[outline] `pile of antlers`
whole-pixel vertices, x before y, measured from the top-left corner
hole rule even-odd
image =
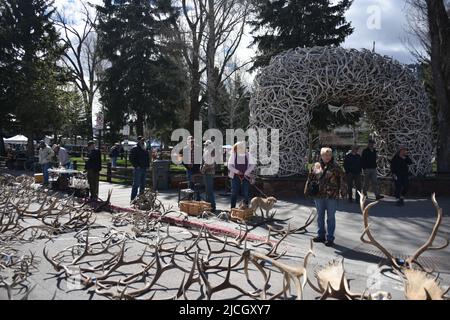
[[[38,262],[33,252],[28,255],[19,255],[18,250],[7,246],[0,246],[0,288],[6,289],[7,295],[9,300],[13,300],[16,290],[18,294],[23,294],[21,300],[26,300],[34,287],[30,288],[28,277],[31,275],[32,271],[38,271],[37,266]]]
[[[138,195],[131,203],[133,207],[140,210],[153,211],[165,211],[163,203],[158,199],[158,194],[157,192],[152,190],[153,189],[146,189],[143,194]]]
[[[43,237],[49,237],[60,234],[76,231],[85,227],[91,225],[95,222],[95,216],[90,208],[86,208],[76,203],[74,197],[69,197],[66,199],[62,199],[36,188],[31,187],[34,181],[33,178],[24,176],[15,178],[8,175],[2,175],[0,181],[0,235],[3,239],[32,241],[35,239]]]
[[[306,285],[318,293],[320,299],[390,299],[389,293],[379,292],[370,294],[353,292],[345,273],[344,262],[335,260],[324,266],[319,267],[314,274],[317,284],[312,283],[307,271],[309,261],[314,254],[312,244],[301,260],[286,256],[289,248],[286,244],[288,237],[293,234],[306,232],[316,216],[316,210],[312,211],[303,226],[292,228],[289,224],[286,228],[273,223],[269,224],[265,241],[253,242],[248,240],[249,232],[257,226],[241,223],[238,236],[233,238],[213,233],[206,228],[194,231],[164,223],[163,217],[169,212],[151,191],[136,200],[135,205],[149,209],[112,214],[112,226],[97,224],[95,210],[78,205],[73,197],[62,199],[33,187],[31,178],[0,175],[0,287],[7,290],[8,298],[12,299],[16,289],[26,299],[30,291],[28,286],[31,270],[36,269],[37,260],[34,254],[21,256],[8,242],[34,241],[43,238],[53,238],[61,234],[73,233],[73,244],[57,252],[47,244],[43,250],[43,256],[56,272],[59,287],[64,281],[69,289],[85,290],[89,293],[113,299],[212,299],[219,296],[235,294],[233,298],[243,297],[251,299],[303,299]],[[418,257],[428,250],[445,248],[448,242],[438,248],[432,247],[442,220],[442,211],[433,195],[433,201],[438,217],[430,237],[403,265],[384,247],[375,239],[369,227],[369,211],[376,203],[365,206],[365,198],[361,196],[361,208],[364,220],[364,231],[360,239],[377,247],[384,253],[393,267],[404,278],[405,296],[409,299],[445,299],[445,292],[434,277],[419,264]],[[419,266],[422,270],[413,269],[413,265]]]
[[[248,227],[233,239],[216,235],[203,228],[196,233],[180,228],[177,238],[169,233],[169,229],[177,228],[168,226],[166,230],[158,224],[155,231],[156,236],[153,243],[146,243],[138,254],[132,257],[127,256],[127,251],[136,248],[136,243],[132,246],[126,233],[117,232],[104,234],[99,241],[92,241],[91,232],[88,228],[79,243],[51,255],[48,248],[44,248],[43,253],[45,258],[54,268],[60,281],[64,280],[75,285],[78,290],[91,290],[97,294],[114,299],[153,299],[157,293],[167,290],[162,279],[182,279],[177,289],[172,287],[173,295],[165,299],[191,299],[193,292],[200,292],[199,298],[211,299],[215,293],[232,288],[242,296],[255,299],[277,298],[281,296],[287,297],[290,291],[289,278],[293,279],[297,289],[297,298],[301,298],[304,285],[300,286],[299,278],[306,274],[305,266],[293,267],[276,260],[284,256],[275,252],[285,237],[277,241],[266,252],[249,249],[247,239]],[[284,281],[283,287],[279,293],[269,292],[271,271],[268,276],[264,265],[269,262],[278,269],[278,277]],[[264,280],[264,287],[258,288],[250,280],[249,261],[255,266],[255,270],[260,272]],[[243,268],[247,281],[232,281],[232,277],[238,276]],[[220,283],[215,283],[216,277],[224,277]],[[182,235],[188,233],[188,238]],[[180,271],[184,276],[179,276]]]

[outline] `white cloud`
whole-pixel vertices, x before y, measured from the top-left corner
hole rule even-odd
[[[405,41],[409,40],[417,44],[417,41],[406,31],[408,28],[407,14],[408,6],[404,0],[355,0],[353,4],[346,14],[347,20],[351,22],[355,30],[353,34],[346,39],[342,47],[359,49],[363,48],[371,50],[375,41],[376,45],[376,52],[392,57],[403,63],[410,63],[414,62],[414,58],[405,45]],[[373,12],[368,13],[368,8],[373,6],[380,9],[380,28],[376,29],[368,27],[367,22]]]

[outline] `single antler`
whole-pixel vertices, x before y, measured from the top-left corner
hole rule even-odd
[[[432,201],[437,213],[437,218],[431,234],[425,243],[410,257],[406,261],[406,266],[412,266],[413,262],[417,262],[418,257],[423,253],[428,250],[439,250],[444,248],[449,245],[449,241],[450,240],[446,239],[445,244],[439,247],[434,247],[432,246],[435,239],[439,230],[439,228],[442,222],[443,214],[443,210],[439,206],[436,200],[435,193],[433,193],[432,197]]]

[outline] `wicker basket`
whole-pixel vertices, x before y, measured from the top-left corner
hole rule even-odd
[[[43,174],[41,173],[37,173],[35,174],[34,175],[35,183],[43,183],[44,181]]]
[[[210,211],[211,209],[211,204],[207,202],[201,201],[180,201],[179,205],[180,211],[181,211],[188,214],[188,215],[197,216],[201,214],[205,211]]]
[[[240,209],[234,208],[232,209],[231,210],[231,220],[237,221],[241,220],[246,221],[250,219],[254,214],[254,210],[250,209],[251,208],[245,209]]]

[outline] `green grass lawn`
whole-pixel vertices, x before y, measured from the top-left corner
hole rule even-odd
[[[132,173],[130,170],[127,179],[112,177],[112,183],[123,184],[130,185],[132,181]],[[183,165],[178,165],[171,163],[169,171],[176,174],[183,174],[187,171]],[[85,165],[85,161],[80,157],[71,157],[72,162],[76,161],[78,170],[84,170]],[[126,162],[125,159],[118,158],[117,163],[118,167],[125,167],[125,164],[127,164],[127,168],[132,168],[130,161]],[[110,157],[106,155],[106,159],[102,154],[102,163],[105,167],[107,163],[110,162]],[[99,174],[107,175],[107,170],[104,166]],[[106,176],[100,176],[100,181],[106,181]]]

